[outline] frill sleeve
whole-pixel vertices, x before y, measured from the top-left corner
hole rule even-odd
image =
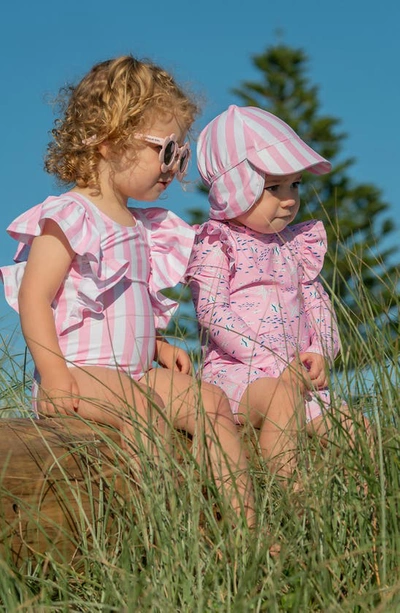
[[[53,220],[62,230],[73,250],[80,256],[85,255],[90,267],[95,268],[95,274],[101,276],[100,265],[100,236],[85,207],[66,194],[58,197],[49,197],[43,203],[39,204],[20,215],[8,226],[7,231],[11,237],[19,241],[14,259],[15,265],[1,267],[0,272],[5,288],[5,296],[11,307],[18,311],[18,294],[29,253],[33,240],[42,233],[46,220]]]
[[[300,244],[300,250],[302,262],[303,274],[303,283],[307,283],[317,278],[323,267],[324,260],[327,249],[327,235],[322,221],[311,220],[297,225],[295,231],[296,237]]]
[[[135,218],[141,221],[145,230],[150,247],[151,272],[149,282],[150,297],[154,311],[156,328],[165,329],[180,304],[163,295],[162,290],[174,287],[184,279],[195,236],[194,229],[171,211],[156,207],[145,209],[134,209]]]
[[[307,350],[324,356],[328,363],[332,364],[334,358],[340,350],[340,343],[338,329],[335,315],[331,301],[318,277],[322,269],[325,255],[327,250],[327,238],[325,229],[321,221],[309,221],[297,226],[297,237],[300,242],[300,250],[302,258],[303,270],[302,291],[310,330],[311,344]]]
[[[227,265],[229,272],[233,272],[235,265],[235,254],[228,228],[222,223],[214,220],[210,220],[196,227],[196,236],[186,275],[188,282],[193,275],[200,274],[202,269],[209,266],[218,267],[216,248],[218,248],[223,256],[224,262],[224,266]]]
[[[65,235],[73,250],[80,255],[90,253],[98,255],[100,244],[100,237],[90,218],[89,212],[83,205],[67,195],[59,197],[49,197],[42,203],[30,209],[15,219],[6,230],[10,236],[20,242],[13,260],[17,262],[26,260],[25,254],[29,250],[34,238],[42,233],[46,220],[50,219],[57,223]]]

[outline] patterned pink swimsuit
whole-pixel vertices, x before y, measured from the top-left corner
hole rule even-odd
[[[155,349],[155,328],[165,328],[178,305],[161,294],[160,290],[173,286],[180,282],[185,270],[193,242],[194,232],[184,221],[169,211],[160,208],[130,209],[136,223],[134,227],[121,226],[102,213],[86,198],[74,192],[68,192],[58,197],[51,197],[19,216],[8,228],[9,234],[19,242],[14,265],[0,268],[8,303],[18,311],[18,293],[30,247],[35,236],[40,235],[46,219],[51,219],[59,225],[76,254],[69,271],[52,304],[60,348],[69,364],[92,365],[121,369],[138,381],[151,366]]]
[[[290,226],[279,234],[261,234],[239,224],[210,220],[199,227],[187,274],[201,331],[204,356],[203,378],[221,387],[230,399],[233,412],[237,413],[240,400],[249,383],[263,377],[278,377],[299,352],[312,352],[322,354],[330,363],[339,350],[339,338],[331,303],[318,278],[326,251],[326,235],[322,222],[312,221]],[[328,389],[307,395],[306,416],[308,421],[321,414],[321,406],[328,407],[331,402]]]

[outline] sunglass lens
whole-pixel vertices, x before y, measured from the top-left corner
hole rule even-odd
[[[175,143],[174,141],[170,141],[166,146],[164,152],[164,162],[166,166],[168,166],[173,162],[175,155]]]
[[[184,174],[187,169],[189,161],[190,154],[188,150],[185,150],[180,159],[179,168],[180,173]]]

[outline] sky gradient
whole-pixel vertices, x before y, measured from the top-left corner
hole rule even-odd
[[[398,119],[400,104],[400,81],[399,77],[400,39],[398,32],[400,4],[395,0],[378,3],[367,0],[339,0],[330,4],[314,0],[271,2],[267,0],[253,0],[249,3],[238,0],[227,2],[205,0],[197,4],[135,1],[71,0],[67,3],[45,0],[34,3],[26,1],[6,5],[2,10],[1,56],[2,60],[2,95],[0,100],[2,143],[1,185],[0,264],[11,263],[16,244],[6,234],[6,227],[16,215],[61,190],[43,170],[43,157],[54,119],[51,101],[63,85],[80,79],[96,62],[127,53],[153,60],[172,72],[180,83],[188,86],[204,100],[203,113],[196,125],[197,131],[230,104],[239,102],[230,91],[246,80],[257,79],[260,73],[252,66],[252,56],[262,54],[269,46],[279,42],[304,51],[309,57],[309,83],[319,86],[320,112],[341,119],[340,129],[349,135],[344,142],[343,156],[356,158],[351,174],[354,181],[372,183],[380,189],[394,219],[400,224],[400,190],[398,176],[400,130]],[[184,193],[177,183],[160,203],[185,218],[187,209],[194,207],[207,207],[207,200],[193,188]],[[0,330],[7,329],[17,321],[2,297],[0,301]],[[196,166],[192,163],[190,179],[197,180]]]

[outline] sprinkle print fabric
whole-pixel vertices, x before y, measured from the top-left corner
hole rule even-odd
[[[162,208],[130,209],[135,224],[132,228],[118,224],[99,211],[89,200],[73,191],[57,197],[51,197],[19,216],[8,228],[9,234],[19,242],[14,265],[1,267],[0,271],[8,303],[18,312],[18,294],[31,244],[35,236],[40,235],[46,219],[51,219],[59,225],[76,254],[69,271],[52,304],[61,351],[69,363],[80,365],[93,365],[121,369],[137,380],[151,367],[154,355],[156,328],[165,328],[178,305],[160,293],[162,289],[174,286],[181,281],[185,271],[194,239],[194,230],[173,213]]]
[[[234,222],[209,220],[198,228],[197,234],[187,274],[199,323],[204,354],[203,379],[220,386],[229,396],[234,414],[238,412],[238,404],[248,384],[263,376],[278,377],[298,353],[306,351],[322,354],[330,364],[339,351],[339,338],[335,319],[329,298],[318,279],[323,263],[327,245],[326,233],[321,221],[312,221],[289,226],[280,234],[261,234]],[[321,390],[309,397],[306,402],[307,420],[315,418],[330,403],[329,390]]]

